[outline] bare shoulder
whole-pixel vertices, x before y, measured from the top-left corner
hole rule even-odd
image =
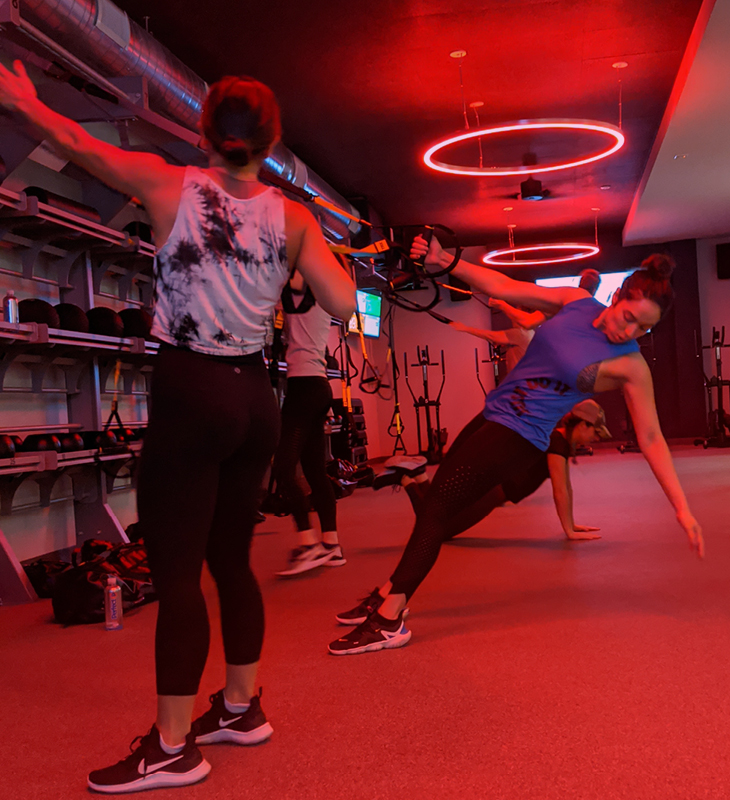
[[[290,198],[285,196],[284,200],[285,216],[287,229],[292,235],[301,234],[311,225],[316,223],[314,216],[304,205]]]

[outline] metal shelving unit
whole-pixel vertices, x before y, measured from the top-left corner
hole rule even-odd
[[[42,203],[35,197],[0,189],[0,242],[19,252],[22,275],[3,270],[4,274],[36,281],[36,267],[41,253],[51,261],[61,301],[73,303],[85,310],[93,308],[104,278],[111,275],[117,282],[118,299],[128,305],[149,306],[152,294],[152,267],[155,250],[152,245],[83,217]],[[67,430],[102,430],[104,423],[102,405],[107,380],[118,359],[123,363],[121,394],[146,394],[151,366],[148,358],[157,354],[160,345],[137,338],[119,338],[54,329],[42,324],[12,324],[1,322],[0,327],[0,392],[52,393],[66,395],[68,425],[48,427]],[[33,479],[39,486],[41,507],[50,505],[53,487],[64,473],[72,479],[77,543],[92,536],[111,541],[127,541],[123,529],[107,502],[116,474],[141,452],[141,442],[113,450],[85,450],[65,453],[49,452],[18,453],[14,458],[0,460],[0,515],[12,514],[13,498],[22,482]],[[0,530],[0,603],[16,603],[35,599],[35,595],[16,556]],[[30,370],[30,387],[14,388],[5,385],[8,369],[18,363]],[[52,366],[61,369],[65,378],[63,386],[46,386],[45,379]],[[138,376],[144,377],[145,389],[140,391],[134,388]]]

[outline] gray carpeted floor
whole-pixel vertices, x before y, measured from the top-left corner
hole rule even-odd
[[[261,800],[475,798],[495,800],[670,800],[730,797],[729,723],[730,719],[730,452],[677,450],[677,466],[696,514],[705,528],[708,554],[704,563],[694,557],[641,456],[602,452],[573,468],[578,523],[601,525],[603,540],[569,544],[562,539],[547,486],[520,506],[501,509],[460,540],[443,548],[440,561],[411,603],[413,640],[402,650],[342,658],[328,657],[325,645],[342,631],[332,617],[385,579],[396,562],[412,519],[406,495],[362,490],[340,503],[340,531],[349,564],[287,581],[273,579],[294,539],[289,519],[268,518],[255,539],[255,561],[267,604],[267,634],[262,667],[263,704],[276,732],[270,742],[252,749],[223,746],[205,748],[214,770],[202,785],[153,793],[158,798],[256,798]],[[122,757],[134,736],[147,732],[154,711],[152,653],[155,605],[127,616],[122,633],[106,633],[100,625],[63,629],[52,623],[49,600],[0,610],[0,670],[3,734],[0,746],[0,799],[55,800],[85,797],[85,773]],[[222,660],[219,637],[214,637],[198,708],[221,686]],[[212,612],[216,614],[211,582],[205,579]]]

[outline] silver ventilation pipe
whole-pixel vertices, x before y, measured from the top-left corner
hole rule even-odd
[[[109,0],[20,0],[21,18],[105,78],[128,76],[144,77],[147,81],[150,108],[191,130],[196,130],[207,91],[206,83],[152,36]],[[299,188],[318,195],[350,216],[359,217],[357,210],[324,181],[311,171],[283,145],[278,145],[264,164],[262,178],[269,172]],[[317,207],[317,212],[323,226],[338,239],[360,230],[360,224],[328,210]]]

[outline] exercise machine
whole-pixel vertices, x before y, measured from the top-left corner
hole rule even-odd
[[[412,397],[416,414],[417,436],[419,453],[425,456],[430,464],[439,463],[443,454],[443,448],[446,443],[447,434],[446,429],[440,429],[440,398],[445,384],[446,376],[444,354],[442,349],[440,363],[441,371],[441,383],[437,396],[432,400],[430,396],[428,371],[430,367],[439,367],[439,362],[431,362],[428,347],[421,348],[417,345],[417,361],[410,367],[420,367],[422,371],[423,392],[419,397],[415,394],[409,380],[407,353],[404,352],[404,375],[407,386]],[[421,409],[423,409],[425,425],[421,421]],[[422,440],[425,426],[425,444]]]
[[[707,392],[708,404],[708,434],[706,438],[695,440],[695,446],[701,445],[706,449],[710,447],[724,448],[730,446],[730,437],[726,430],[730,425],[730,419],[724,409],[724,386],[730,386],[730,380],[724,380],[722,376],[722,349],[730,346],[730,344],[725,344],[725,325],[718,331],[713,325],[711,345],[702,345],[695,331],[696,353],[697,357],[702,359],[702,350],[712,350],[715,358],[715,376],[709,377],[705,374],[703,365],[704,384]],[[717,403],[713,403],[713,390],[717,390]]]

